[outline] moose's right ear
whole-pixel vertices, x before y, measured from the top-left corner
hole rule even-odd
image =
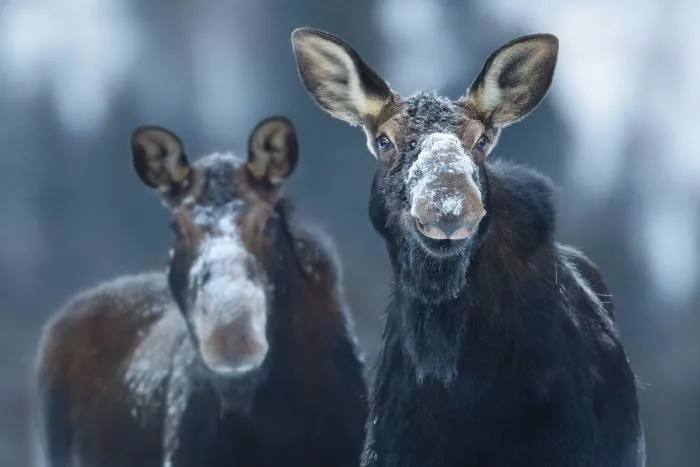
[[[247,168],[254,177],[259,180],[264,180],[272,186],[280,185],[293,171],[297,165],[299,151],[296,133],[293,123],[288,118],[276,116],[267,118],[256,125],[249,138],[249,153]]]
[[[292,44],[299,72],[302,82],[317,104],[332,115],[354,126],[372,124],[378,117],[383,108],[391,99],[393,94],[387,83],[363,61],[357,53],[340,38],[326,32],[311,28],[299,28],[292,32]]]
[[[134,168],[142,182],[151,188],[156,188],[164,194],[180,192],[188,186],[191,172],[191,168],[183,149],[180,139],[172,132],[164,128],[155,126],[143,126],[134,130],[131,137],[131,144]]]
[[[469,100],[475,107],[479,117],[489,126],[502,128],[520,120],[529,114],[546,95],[551,85],[557,60],[559,43],[558,38],[551,34],[532,34],[510,41],[491,54],[469,91]]]

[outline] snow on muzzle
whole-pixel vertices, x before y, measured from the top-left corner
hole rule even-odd
[[[446,133],[432,133],[424,139],[418,157],[411,167],[406,181],[410,198],[411,214],[419,231],[427,237],[438,240],[458,240],[466,238],[474,233],[485,213],[480,190],[475,181],[478,169],[476,164],[464,149],[462,143],[455,135]]]
[[[190,283],[196,288],[189,318],[199,343],[199,352],[204,363],[213,371],[226,374],[241,374],[259,367],[262,363],[268,351],[268,344],[266,336],[267,304],[264,283],[252,276],[250,265],[254,258],[233,238],[207,240],[201,247],[201,253],[190,271]]]

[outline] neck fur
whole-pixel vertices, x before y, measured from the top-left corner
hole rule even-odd
[[[497,164],[484,169],[487,213],[474,243],[452,257],[440,258],[429,255],[420,245],[399,235],[394,243],[387,237],[387,244],[395,275],[393,300],[390,312],[398,331],[403,352],[415,370],[417,382],[421,384],[428,378],[447,386],[456,378],[468,345],[507,345],[509,328],[517,321],[519,287],[532,273],[533,262],[539,262],[538,255],[550,253],[553,243],[554,215],[549,181],[535,172],[516,166]],[[504,319],[504,313],[516,314]]]

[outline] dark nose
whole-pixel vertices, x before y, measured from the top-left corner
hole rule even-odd
[[[483,216],[483,211],[473,215],[466,215],[458,216],[450,214],[446,214],[439,217],[435,222],[429,223],[424,223],[416,218],[416,225],[421,232],[426,236],[433,239],[439,239],[460,240],[466,238],[472,234],[476,229]]]

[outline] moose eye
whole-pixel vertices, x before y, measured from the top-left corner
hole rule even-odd
[[[393,147],[393,143],[390,141],[388,137],[381,135],[383,136],[379,136],[376,140],[377,147],[380,151],[384,152],[387,151]]]
[[[484,151],[487,147],[489,142],[487,137],[483,136],[481,136],[477,142],[476,146],[480,151]]]

